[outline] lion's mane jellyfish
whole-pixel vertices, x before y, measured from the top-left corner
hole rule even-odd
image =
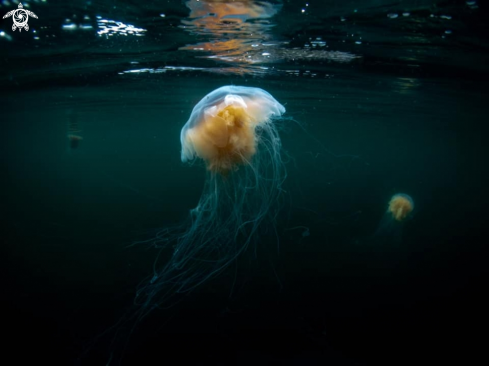
[[[80,141],[84,139],[81,135],[81,131],[78,125],[78,121],[77,114],[71,111],[69,113],[68,129],[67,138],[68,136],[69,145],[70,149],[74,149],[78,148]]]
[[[197,206],[191,210],[187,223],[179,227],[163,229],[150,242],[162,250],[155,263],[154,274],[150,281],[144,283],[138,293],[139,303],[148,310],[164,304],[173,293],[187,293],[222,271],[252,244],[256,244],[262,233],[275,233],[275,221],[278,212],[282,185],[286,175],[276,121],[285,112],[285,108],[267,92],[259,88],[238,86],[224,86],[209,93],[194,107],[189,119],[181,131],[181,161],[186,162],[202,159],[207,171],[203,191]]]
[[[408,194],[399,193],[392,196],[390,200],[386,211],[377,230],[376,235],[378,237],[390,238],[396,240],[401,240],[402,229],[406,221],[412,217],[412,213],[414,209],[414,201]]]
[[[387,213],[392,217],[392,219],[398,222],[404,222],[409,216],[412,212],[414,208],[414,203],[412,199],[409,195],[403,194],[395,194],[389,202]]]

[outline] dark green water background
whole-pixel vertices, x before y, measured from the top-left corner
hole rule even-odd
[[[160,73],[118,74],[130,68],[129,59],[144,58],[151,69],[172,65],[224,69],[229,65],[193,58],[176,47],[202,40],[202,36],[181,31],[156,51],[150,43],[136,50],[126,43],[105,46],[94,38],[73,34],[36,48],[17,33],[12,41],[0,40],[0,107],[2,251],[5,357],[13,357],[19,365],[41,362],[53,365],[160,364],[183,365],[312,365],[442,363],[452,359],[466,364],[480,355],[485,344],[479,333],[487,328],[487,248],[484,228],[487,224],[487,34],[480,20],[485,9],[467,10],[466,2],[415,2],[390,4],[370,1],[356,31],[373,41],[356,53],[364,57],[360,61],[344,64],[327,61],[282,60],[272,64],[279,71],[262,74],[238,62],[238,73],[177,70]],[[179,134],[195,103],[215,88],[230,84],[264,88],[286,107],[288,119],[280,120],[283,149],[289,157],[283,214],[277,223],[281,243],[266,239],[228,270],[171,309],[155,312],[130,332],[131,324],[96,337],[114,325],[131,306],[138,284],[152,274],[152,263],[158,251],[146,246],[127,247],[136,240],[149,238],[156,229],[181,222],[198,202],[205,179],[204,166],[181,164]],[[438,31],[426,20],[407,23],[401,31],[417,28],[426,42],[402,44],[396,32],[384,25],[386,8],[407,9],[421,17],[432,12],[452,14],[461,36],[442,45],[433,41],[430,34]],[[356,4],[345,2],[312,19],[288,27],[280,14],[273,18],[278,25],[271,33],[296,40],[310,32],[339,45],[345,30],[327,25],[343,15],[353,17]],[[404,225],[401,237],[379,241],[374,236],[390,197],[399,192],[410,194],[416,205],[413,219]],[[177,23],[188,16],[183,2],[153,3],[139,7],[130,2],[116,3],[127,21],[141,20],[152,42],[151,31],[159,26],[153,15],[166,10]],[[55,20],[76,9],[98,14],[113,2],[58,7],[49,14],[53,29],[60,28]],[[84,137],[77,149],[70,148],[67,138],[69,120],[75,117]],[[285,2],[281,15],[293,19],[302,2]],[[46,18],[49,5],[32,2],[31,9]],[[298,77],[281,71],[288,69],[300,70]],[[348,43],[342,51],[349,52],[356,46]],[[408,61],[408,53],[420,55]],[[2,29],[9,30],[11,19]]]

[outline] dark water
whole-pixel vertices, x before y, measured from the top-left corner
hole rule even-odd
[[[472,362],[482,355],[487,327],[487,244],[487,113],[488,47],[487,10],[483,1],[276,1],[272,2],[178,1],[92,1],[54,2],[47,0],[22,3],[39,17],[29,19],[30,30],[12,31],[12,17],[0,23],[1,183],[4,357],[22,364],[45,362],[53,365],[160,364],[195,365],[271,364],[296,365],[364,365],[417,363]],[[152,236],[156,229],[182,222],[198,201],[205,181],[204,166],[181,164],[179,132],[196,103],[213,89],[230,84],[264,88],[288,109],[280,133],[288,160],[283,212],[277,223],[280,242],[264,238],[256,249],[248,251],[230,268],[170,309],[156,311],[138,324],[113,325],[130,309],[138,285],[150,275],[157,250],[132,243]],[[380,239],[374,236],[390,197],[399,191],[410,195],[415,203],[414,216],[394,236]],[[2,15],[18,6],[4,0],[0,5]],[[69,143],[70,132],[84,139]]]

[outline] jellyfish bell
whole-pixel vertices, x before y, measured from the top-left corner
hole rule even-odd
[[[205,164],[207,174],[202,194],[196,207],[192,209],[186,222],[178,227],[162,229],[155,237],[146,242],[166,252],[166,255],[158,255],[154,265],[154,273],[139,289],[137,299],[144,312],[167,303],[173,294],[186,294],[224,270],[253,243],[258,243],[263,233],[275,233],[275,221],[280,205],[281,187],[286,175],[281,149],[281,142],[275,121],[285,112],[285,108],[269,93],[260,88],[237,86],[224,86],[209,93],[194,107],[188,120],[181,130],[181,160],[186,163],[201,158]]]
[[[388,208],[387,212],[391,215],[394,220],[398,222],[404,222],[408,218],[409,218],[414,208],[414,203],[412,199],[409,195],[400,193],[402,194],[395,194],[389,202]]]
[[[212,92],[205,97],[195,106],[189,119],[181,131],[181,142],[182,148],[181,157],[183,162],[192,160],[197,156],[204,160],[209,171],[221,173],[226,173],[242,164],[246,164],[255,155],[258,138],[256,132],[257,127],[272,127],[264,125],[272,124],[272,117],[279,117],[285,112],[285,108],[279,103],[267,92],[259,88],[236,86],[224,86]]]
[[[81,134],[82,132],[80,128],[79,127],[78,120],[78,116],[76,112],[71,110],[67,112],[68,118],[68,122],[67,127],[68,131],[67,136],[69,143],[70,150],[71,149],[75,149],[79,147],[80,141],[84,139],[83,138]]]
[[[73,134],[68,134],[69,145],[71,149],[75,149],[78,148],[80,141],[84,139],[81,136]]]
[[[402,238],[402,230],[404,225],[412,216],[414,208],[414,200],[408,195],[403,193],[399,193],[392,196],[390,200],[386,211],[377,230],[376,235],[378,237],[389,238],[398,241]]]

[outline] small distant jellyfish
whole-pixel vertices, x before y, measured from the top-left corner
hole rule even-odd
[[[412,217],[412,213],[414,209],[414,201],[408,194],[399,193],[392,196],[390,200],[386,211],[376,232],[376,236],[381,237],[391,238],[396,240],[400,240],[402,235],[402,229],[406,221]]]
[[[69,145],[71,149],[75,149],[78,148],[80,142],[83,138],[81,136],[72,134],[69,134],[68,137],[69,141]]]
[[[182,162],[203,161],[207,171],[205,183],[198,205],[191,210],[187,222],[179,227],[161,229],[155,238],[145,241],[162,250],[154,265],[154,274],[140,287],[136,300],[147,312],[155,307],[168,304],[167,300],[176,293],[187,293],[222,272],[242,253],[251,245],[256,245],[262,234],[275,232],[275,220],[278,212],[282,186],[286,173],[281,151],[281,143],[276,122],[285,112],[285,108],[270,94],[261,88],[238,86],[224,86],[213,91],[204,97],[193,109],[189,119],[182,129],[180,134]]]
[[[394,220],[398,222],[402,222],[406,220],[412,212],[414,207],[414,203],[412,199],[409,195],[403,194],[396,194],[390,200],[387,212],[391,215]]]
[[[83,140],[81,133],[82,131],[79,129],[77,116],[78,115],[73,112],[69,112],[68,127],[68,133],[67,135],[70,149],[74,149],[78,148],[80,141]]]

